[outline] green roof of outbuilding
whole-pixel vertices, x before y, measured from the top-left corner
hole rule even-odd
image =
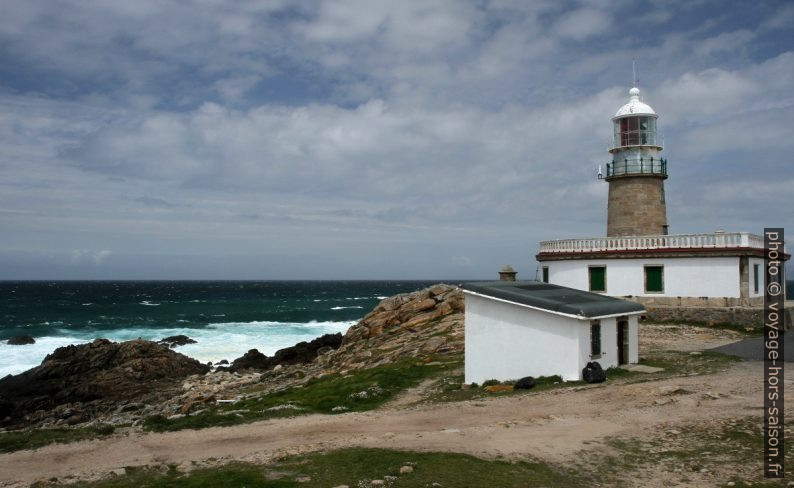
[[[625,314],[633,314],[646,311],[641,304],[608,296],[556,285],[534,281],[493,281],[491,282],[475,282],[465,283],[461,285],[464,290],[483,295],[548,311],[587,318],[596,318],[605,316]]]

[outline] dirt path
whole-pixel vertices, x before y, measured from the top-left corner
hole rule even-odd
[[[24,451],[0,455],[0,486],[23,486],[40,479],[101,476],[121,467],[160,464],[176,464],[184,466],[212,458],[262,462],[285,455],[340,447],[359,446],[434,451],[453,451],[488,457],[522,458],[530,455],[554,462],[570,461],[576,452],[611,435],[637,435],[685,419],[689,421],[756,414],[761,404],[761,362],[736,363],[729,371],[703,376],[676,377],[659,381],[547,391],[525,396],[518,396],[398,409],[394,407],[378,411],[327,416],[316,415],[267,421],[231,427],[157,434],[142,434],[62,445],[52,445],[33,451]],[[669,391],[677,387],[687,391],[670,400]]]

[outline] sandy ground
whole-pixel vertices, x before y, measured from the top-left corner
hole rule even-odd
[[[24,486],[32,482],[53,477],[95,478],[125,466],[176,464],[186,468],[195,462],[210,459],[264,462],[290,454],[352,446],[469,453],[480,457],[518,459],[532,456],[554,463],[570,463],[581,450],[591,449],[609,436],[642,437],[680,422],[740,417],[760,414],[762,365],[759,361],[733,364],[729,370],[709,375],[676,377],[640,383],[599,385],[548,391],[525,396],[497,397],[455,403],[407,406],[420,396],[425,384],[378,411],[327,416],[316,415],[267,421],[231,427],[157,434],[141,434],[62,445],[52,445],[33,451],[23,451],[0,455],[0,486]],[[693,335],[656,327],[645,331],[642,347],[692,349]],[[736,340],[731,333],[706,331],[697,341],[700,349]],[[686,391],[667,403],[658,401],[676,387]]]

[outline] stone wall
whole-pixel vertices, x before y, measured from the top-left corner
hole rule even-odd
[[[636,296],[622,296],[618,298],[630,300],[645,305],[646,307],[682,307],[715,308],[738,307],[763,307],[764,302],[763,297],[742,298],[734,297],[686,297],[646,296],[642,297]]]
[[[664,199],[664,179],[659,177],[639,176],[635,177],[617,177],[609,180],[607,232],[608,237],[619,236],[666,235],[667,220],[666,215],[666,205]]]
[[[646,306],[647,311],[646,318],[658,322],[692,322],[712,325],[721,324],[731,324],[738,325],[753,329],[760,329],[764,327],[763,315],[764,307],[689,307],[667,306]],[[784,325],[786,330],[790,329],[794,320],[794,302],[787,302]]]

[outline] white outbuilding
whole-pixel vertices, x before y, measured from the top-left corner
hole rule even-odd
[[[582,379],[582,371],[588,362],[595,361],[604,369],[638,361],[638,316],[646,311],[641,304],[608,296],[541,282],[495,281],[467,283],[462,285],[465,298],[465,383],[481,383],[490,379],[502,381],[513,380],[528,376],[534,377],[560,375],[566,381]]]

